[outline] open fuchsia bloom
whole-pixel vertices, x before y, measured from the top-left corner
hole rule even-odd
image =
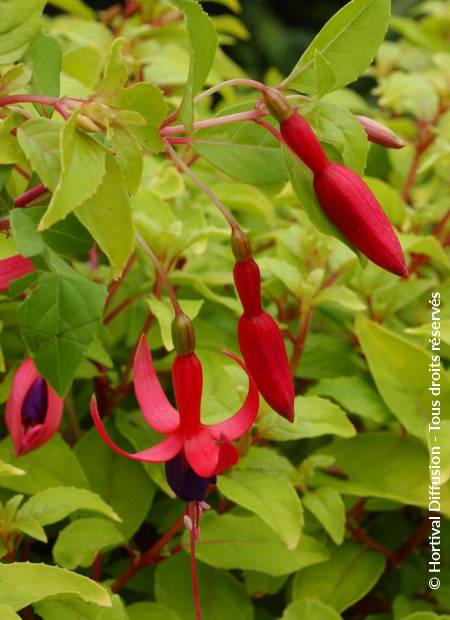
[[[283,339],[277,324],[271,316],[263,310],[261,303],[261,281],[259,267],[252,257],[249,241],[241,231],[233,231],[232,243],[236,261],[233,272],[234,280],[244,311],[238,323],[238,341],[244,360],[260,391],[267,402],[276,412],[290,421],[294,420],[294,404],[295,392],[289,363]]]
[[[10,282],[19,278],[35,270],[32,261],[17,254],[8,258],[0,260],[0,291],[4,291],[8,290]]]
[[[280,122],[280,131],[285,143],[314,173],[314,189],[320,205],[328,217],[352,244],[372,261],[386,270],[403,277],[408,275],[403,252],[393,227],[373,193],[359,176],[344,165],[330,162],[318,139],[305,119],[298,114],[278,92],[269,89],[264,95],[268,109]],[[366,131],[375,137],[376,132],[380,142],[383,128],[385,142],[391,132],[376,122],[365,123]]]
[[[239,454],[232,442],[246,433],[255,421],[259,404],[258,392],[254,380],[249,375],[249,387],[247,396],[241,408],[229,419],[221,423],[210,425],[202,424],[200,414],[203,380],[201,363],[193,351],[193,346],[187,346],[180,354],[180,347],[171,369],[177,409],[173,407],[165,395],[158,380],[145,336],[142,334],[134,360],[134,386],[136,397],[146,420],[152,428],[167,436],[159,444],[137,453],[128,453],[116,445],[108,435],[99,414],[94,395],[91,402],[91,413],[97,430],[106,443],[120,454],[134,460],[146,462],[166,462],[166,473],[169,484],[179,497],[187,501],[203,500],[209,482],[214,482],[214,477],[238,462]],[[225,353],[233,359],[248,373],[243,363],[231,353]]]
[[[18,368],[15,373],[11,390],[6,407],[5,420],[8,429],[17,455],[22,455],[35,449],[46,443],[53,435],[59,427],[63,411],[63,401],[37,371],[32,359],[26,359]]]

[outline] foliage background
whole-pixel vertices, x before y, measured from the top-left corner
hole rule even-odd
[[[241,465],[221,478],[211,500],[213,510],[205,516],[199,548],[201,591],[206,620],[307,620],[433,620],[450,614],[450,535],[448,519],[442,521],[442,586],[436,593],[427,589],[428,535],[428,451],[422,417],[428,412],[430,291],[439,289],[442,299],[442,414],[448,419],[449,304],[448,212],[449,154],[448,4],[442,3],[443,11],[426,28],[416,17],[392,28],[374,63],[357,85],[367,100],[344,90],[305,112],[333,158],[363,172],[399,231],[413,275],[402,281],[372,265],[363,266],[337,239],[320,234],[309,220],[308,180],[291,160],[291,184],[277,144],[270,143],[260,158],[261,141],[255,125],[243,141],[232,130],[219,135],[227,144],[218,154],[205,149],[194,167],[251,232],[263,273],[265,305],[286,331],[289,350],[308,318],[303,355],[295,369],[297,422],[290,428],[263,404],[251,448],[243,441]],[[14,369],[31,350],[47,378],[65,395],[65,417],[59,434],[37,451],[15,459],[5,427],[0,445],[3,559],[0,569],[0,600],[5,604],[4,619],[41,617],[45,620],[191,620],[193,616],[186,538],[180,531],[161,551],[158,547],[128,581],[122,578],[166,533],[184,509],[170,494],[160,467],[131,462],[114,455],[92,428],[87,405],[94,388],[109,412],[108,428],[121,444],[137,451],[155,442],[155,435],[143,423],[128,385],[121,384],[135,341],[149,312],[152,318],[149,338],[165,388],[170,395],[170,307],[150,264],[140,255],[107,312],[102,312],[106,289],[115,282],[105,255],[94,270],[86,257],[93,240],[109,229],[112,263],[123,264],[128,200],[121,184],[113,186],[118,227],[93,226],[81,209],[43,233],[35,227],[56,194],[55,183],[39,205],[10,214],[12,201],[28,187],[15,171],[2,188],[3,217],[11,217],[13,238],[18,250],[34,259],[42,292],[36,296],[35,282],[18,282],[2,299],[4,374],[0,400],[7,401]],[[145,165],[139,191],[133,188],[133,220],[171,269],[171,278],[195,323],[205,376],[205,419],[214,421],[239,406],[246,379],[217,353],[224,347],[237,352],[235,330],[240,308],[233,291],[228,230],[202,194],[161,156],[153,143],[145,148]],[[269,3],[249,0],[242,15],[253,39],[237,43],[233,56],[252,76],[263,77],[272,66],[287,73],[336,4],[318,2],[275,5],[269,18]],[[45,25],[66,53],[64,88],[99,94],[112,40],[68,17]],[[16,141],[9,131],[22,123],[13,113],[2,123],[2,168],[19,165],[34,173],[29,183],[61,181],[59,126],[44,144],[47,161],[27,147],[23,126]],[[75,348],[44,359],[33,327],[49,308],[58,310],[75,331],[84,312],[99,329],[82,333]],[[168,44],[186,46],[186,37],[175,29],[156,48],[140,49],[151,80],[163,85],[169,107],[179,105],[184,84],[170,82],[178,56],[163,57]],[[408,146],[394,153],[369,145],[355,118],[356,113],[372,115],[397,130]],[[93,43],[101,49],[98,75],[83,74],[91,65],[70,62],[70,53]],[[247,105],[248,95],[229,91],[200,108],[205,119],[231,105]],[[96,171],[81,158],[80,168],[62,196],[78,197],[81,177],[96,183]],[[412,184],[408,181],[416,152],[424,137],[434,139],[421,155]],[[443,432],[443,476],[448,480],[448,425]],[[450,515],[449,482],[442,486],[442,517]],[[411,3],[393,2],[395,14],[407,15]],[[231,76],[225,62],[217,70],[216,81]],[[164,60],[158,67],[163,76],[148,69],[159,53]],[[60,305],[51,293],[64,285],[66,296]],[[2,237],[2,255],[11,252],[11,239]],[[118,591],[108,609],[109,596],[99,583]],[[130,298],[133,302],[111,319],[109,314]],[[224,157],[236,144],[234,168]],[[45,327],[54,337],[55,314]],[[276,183],[266,186],[268,174],[279,175]],[[35,117],[43,112],[27,107]]]

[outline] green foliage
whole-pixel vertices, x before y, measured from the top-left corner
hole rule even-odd
[[[175,354],[171,328],[175,308],[163,272],[195,328],[196,350],[203,368],[202,424],[220,423],[242,407],[249,385],[247,374],[221,351],[238,352],[237,323],[243,309],[234,289],[230,229],[220,213],[227,210],[248,235],[260,270],[262,306],[280,326],[295,383],[295,420],[290,424],[261,399],[256,423],[235,444],[241,457],[208,488],[195,546],[202,620],[445,620],[449,619],[450,413],[449,211],[450,153],[448,2],[422,1],[410,16],[398,14],[402,3],[385,0],[351,0],[326,21],[303,53],[277,21],[243,22],[253,13],[264,16],[267,4],[234,0],[137,0],[98,13],[81,0],[50,0],[62,14],[42,17],[42,0],[0,0],[0,259],[22,255],[30,273],[5,283],[0,292],[0,403],[9,411],[0,441],[0,620],[34,616],[47,620],[197,620],[191,573],[192,540],[185,507],[168,484],[163,463],[138,462],[114,452],[101,438],[88,415],[93,393],[107,433],[124,452],[145,451],[163,439],[139,409],[133,390],[133,360],[139,338],[145,332],[161,387],[174,407],[183,403],[170,375]],[[260,45],[275,57],[282,42],[298,55],[284,76],[271,66],[264,81],[279,88],[311,126],[331,161],[343,164],[364,178],[397,232],[411,274],[401,279],[364,260],[326,215],[315,196],[312,172],[278,139],[279,123],[264,109],[260,88],[228,54],[239,39],[251,54]],[[61,427],[38,448],[18,454],[10,408],[25,437],[43,430],[27,421],[15,372],[28,357],[65,404]],[[439,442],[441,587],[428,589],[429,522],[430,461]],[[357,114],[369,116],[397,134],[407,145],[394,151],[371,143]],[[430,432],[432,408],[439,421],[439,430]],[[432,381],[439,381],[438,395],[429,390]],[[429,367],[439,363],[439,378]]]

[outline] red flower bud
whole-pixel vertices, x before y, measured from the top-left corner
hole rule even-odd
[[[260,271],[256,262],[251,258],[244,261],[237,261],[234,266],[233,275],[236,287],[245,313],[252,315],[257,315],[262,311],[261,302],[261,295],[260,291],[261,285]]]
[[[397,275],[405,277],[408,273],[401,247],[392,225],[374,195],[360,177],[350,169],[340,164],[331,163],[314,177],[314,186],[320,205],[329,218],[351,243],[372,261],[381,267]]]
[[[295,394],[291,372],[283,339],[279,329],[273,318],[263,310],[258,314],[252,315],[245,312],[238,322],[238,335],[239,345],[245,362],[261,393],[267,402],[276,412],[290,421],[294,420],[294,400]]]
[[[286,144],[314,173],[318,173],[327,165],[328,161],[326,154],[307,121],[296,112],[293,112],[288,118],[281,123],[280,130],[282,136]]]
[[[6,406],[5,421],[11,437],[17,455],[22,455],[41,446],[49,440],[59,427],[63,411],[63,401],[45,380],[40,376],[31,359],[26,359],[18,368],[14,376],[11,392]]]
[[[357,116],[358,121],[363,127],[366,132],[369,141],[388,148],[398,149],[403,148],[405,144],[393,131],[374,120],[364,116]]]
[[[4,291],[8,290],[10,282],[19,278],[35,270],[32,261],[17,254],[11,257],[1,260],[0,261],[0,291]]]

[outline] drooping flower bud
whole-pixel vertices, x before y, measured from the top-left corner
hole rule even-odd
[[[63,401],[45,380],[40,376],[31,359],[27,359],[20,365],[15,374],[9,398],[6,406],[5,421],[11,437],[17,455],[22,455],[41,446],[49,440],[59,427],[63,411]]]
[[[364,129],[367,135],[369,141],[387,148],[398,149],[403,148],[405,144],[393,131],[374,120],[364,116],[357,116],[357,119]]]
[[[33,271],[34,271],[34,266],[31,260],[23,257],[18,254],[0,261],[0,291],[8,290],[10,282],[15,280]]]
[[[167,480],[170,487],[179,498],[184,501],[202,501],[205,499],[209,484],[216,484],[216,476],[212,476],[205,478],[200,476],[192,469],[183,453],[181,451],[179,454],[165,463],[165,471]]]
[[[240,238],[236,243],[237,230],[232,233],[232,247],[237,260],[234,266],[233,273],[236,288],[242,304],[244,312],[238,323],[238,338],[240,349],[246,365],[257,385],[258,389],[270,406],[282,416],[292,422],[294,415],[294,400],[295,394],[290,367],[283,339],[279,329],[272,317],[263,310],[261,303],[261,281],[259,267],[252,257],[250,241],[246,238],[245,246]],[[246,247],[241,261],[237,247]]]
[[[246,364],[257,385],[259,390],[269,405],[280,415],[290,421],[294,420],[294,402],[295,394],[291,372],[284,342],[279,329],[273,318],[263,310],[257,315],[251,315],[244,313],[239,320],[238,327],[238,338],[240,349]]]
[[[330,162],[306,120],[299,116],[297,112],[288,113],[289,102],[278,92],[269,89],[264,95],[267,107],[280,122],[280,130],[284,140],[290,148],[314,173],[314,189],[321,207],[328,217],[352,244],[377,265],[397,275],[405,277],[408,273],[401,247],[393,227],[376,198],[364,182],[355,172],[343,165]],[[385,140],[390,132],[377,123],[366,118],[370,125],[372,133],[383,134]],[[375,133],[374,124],[379,128]]]
[[[381,267],[397,275],[405,277],[408,273],[404,258],[402,249],[392,225],[374,195],[361,178],[349,168],[337,163],[332,163],[314,177],[314,187],[320,205],[329,218],[351,243],[372,261]]]

